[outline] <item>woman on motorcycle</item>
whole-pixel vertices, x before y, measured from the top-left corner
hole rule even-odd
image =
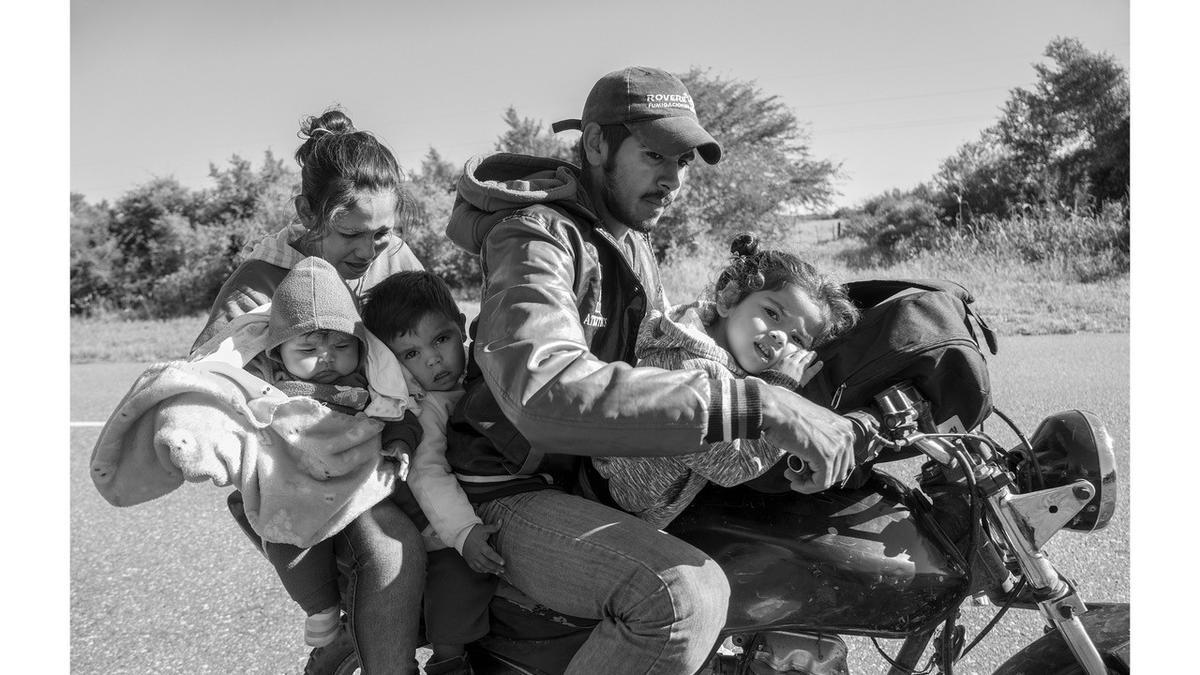
[[[332,264],[357,297],[394,272],[424,269],[400,235],[413,214],[412,202],[402,187],[399,167],[391,152],[370,133],[356,130],[350,118],[337,109],[304,120],[299,135],[305,139],[294,155],[301,168],[301,188],[294,200],[298,221],[259,241],[223,285],[213,303],[209,318],[193,346],[193,351],[236,317],[268,302],[276,288],[294,265],[307,256],[317,256]],[[340,569],[348,582],[341,604],[348,614],[349,632],[365,673],[416,673],[415,654],[425,570],[425,551],[419,531],[393,501],[384,500],[332,538]],[[241,514],[241,494],[235,491],[229,496],[231,510]]]
[[[854,326],[858,313],[843,287],[820,275],[812,265],[787,252],[759,249],[756,236],[742,233],[731,242],[732,261],[718,277],[710,299],[676,307],[669,316],[655,310],[641,323],[636,348],[639,365],[676,369],[701,368],[714,378],[742,378],[751,375],[796,391],[821,368],[812,349]],[[675,518],[709,481],[727,487],[759,477],[785,453],[762,439],[716,443],[704,452],[669,457],[594,457],[593,467],[608,481],[608,491],[617,506],[662,529]]]

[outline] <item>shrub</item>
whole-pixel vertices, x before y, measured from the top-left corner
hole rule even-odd
[[[410,185],[409,189],[418,206],[416,222],[404,236],[416,256],[428,270],[438,275],[453,289],[478,289],[481,282],[481,272],[477,256],[462,249],[448,239],[445,233],[455,196],[440,184],[418,180]]]
[[[1030,209],[1019,215],[1008,218],[982,217],[963,227],[942,229],[910,242],[913,250],[933,251],[948,257],[984,256],[1002,260],[1014,260],[1031,264],[1049,264],[1065,268],[1080,282],[1088,283],[1129,273],[1129,227],[1128,208],[1126,204],[1109,203],[1097,214],[1054,207],[1037,210]]]
[[[903,258],[910,252],[913,242],[928,237],[939,229],[938,210],[934,204],[919,196],[894,192],[870,200],[864,207],[863,211],[849,217],[846,231],[870,245],[884,256]]]

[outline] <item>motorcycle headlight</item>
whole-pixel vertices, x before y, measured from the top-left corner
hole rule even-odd
[[[1023,447],[1013,450],[1021,459],[1012,468],[1023,492],[1064,485],[1078,479],[1087,480],[1095,489],[1095,495],[1078,515],[1065,526],[1070,530],[1090,531],[1102,528],[1109,522],[1115,510],[1117,473],[1112,439],[1104,425],[1094,414],[1086,411],[1071,410],[1048,416],[1037,428],[1030,440],[1033,451],[1032,458]]]

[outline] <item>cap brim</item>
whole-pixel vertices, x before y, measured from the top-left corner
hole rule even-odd
[[[687,116],[677,116],[629,123],[625,125],[636,138],[647,147],[662,154],[681,155],[694,148],[706,163],[713,165],[719,162],[722,152],[721,147],[713,137],[701,127],[697,121]]]

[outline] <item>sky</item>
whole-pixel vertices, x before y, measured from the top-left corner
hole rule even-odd
[[[578,116],[590,86],[604,73],[637,63],[681,73],[697,65],[720,77],[755,81],[765,94],[779,96],[809,131],[812,156],[843,164],[837,205],[849,205],[890,188],[907,188],[932,177],[942,160],[994,122],[1011,90],[1034,82],[1033,65],[1054,36],[1076,36],[1090,50],[1108,53],[1128,68],[1130,45],[1129,2],[1109,0],[1018,0],[1007,2],[720,1],[498,2],[344,2],[212,0],[201,2],[78,0],[70,4],[70,189],[91,201],[110,200],[155,177],[173,176],[190,189],[207,187],[210,162],[222,166],[235,154],[259,164],[266,149],[291,162],[300,117],[340,103],[359,127],[379,134],[405,168],[416,168],[431,147],[456,164],[494,149],[506,107],[545,123]]]

